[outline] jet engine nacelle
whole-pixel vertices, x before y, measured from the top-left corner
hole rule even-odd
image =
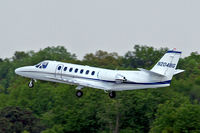
[[[103,71],[99,72],[99,75],[98,76],[100,80],[115,81],[117,83],[121,83],[125,81],[126,81],[126,80],[125,76],[121,75],[122,74],[115,73],[112,71]]]
[[[127,80],[124,76],[120,74],[116,74],[115,79],[116,83],[121,83],[127,81]]]

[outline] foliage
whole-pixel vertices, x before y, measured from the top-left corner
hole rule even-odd
[[[152,47],[136,45],[134,47],[134,51],[128,51],[123,58],[123,61],[124,67],[129,67],[136,68],[140,67],[145,68],[150,67],[155,64],[155,61],[158,61],[163,54],[169,49],[165,48],[161,48],[160,50],[155,49]]]
[[[200,105],[200,56],[197,52],[193,52],[190,56],[181,59],[178,68],[186,70],[185,72],[174,77],[171,87],[154,89],[138,90],[117,92],[117,98],[111,99],[101,90],[89,88],[83,88],[84,96],[80,98],[75,97],[75,86],[41,81],[36,83],[34,88],[30,89],[27,87],[28,79],[18,76],[13,71],[19,67],[29,65],[34,65],[44,60],[55,60],[113,69],[134,69],[141,67],[150,69],[163,55],[167,50],[167,48],[156,49],[152,47],[135,45],[132,51],[128,51],[124,56],[120,56],[116,53],[110,53],[100,50],[95,53],[86,54],[82,60],[77,60],[76,55],[69,52],[63,46],[53,47],[48,47],[37,52],[31,51],[27,52],[17,51],[11,59],[0,59],[0,132],[15,132],[32,133],[36,132],[49,133],[84,132],[106,133],[113,132],[129,133],[148,132],[178,133],[187,132],[199,132],[200,122]]]
[[[6,107],[0,111],[0,132],[5,133],[9,133],[13,132],[20,133],[23,131],[25,132],[28,131],[32,133],[38,133],[45,129],[41,124],[38,119],[33,116],[32,112],[31,112],[27,110],[22,109],[18,107]]]
[[[86,54],[83,59],[83,63],[88,65],[93,66],[107,68],[117,69],[117,67],[120,67],[122,57],[121,57],[116,53],[109,53],[105,51],[99,50],[98,52],[97,50],[95,54],[89,53],[91,54]]]
[[[200,115],[199,117],[200,110],[200,106],[198,105],[194,105],[190,103],[181,103],[181,105],[178,101],[177,103],[173,101],[166,101],[166,103],[159,106],[158,108],[158,112],[156,115],[157,117],[154,122],[151,131],[152,133],[169,132],[176,132],[187,133],[188,131],[191,132],[199,132],[200,130]],[[178,100],[180,100],[179,98]]]

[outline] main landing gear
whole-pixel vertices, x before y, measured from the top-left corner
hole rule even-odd
[[[110,98],[115,98],[116,96],[116,92],[115,91],[105,90],[104,89],[105,93],[108,93]]]
[[[112,91],[108,93],[110,98],[115,98],[116,96],[116,92],[114,91]],[[79,89],[78,91],[77,89],[76,96],[80,98],[81,97],[83,96],[83,92]]]
[[[76,96],[80,98],[81,97],[83,96],[83,92],[80,90],[84,87],[82,86],[77,86],[76,89],[77,89]],[[116,92],[114,91],[107,91],[105,90],[106,93],[108,93],[110,98],[115,98],[116,96]]]
[[[83,96],[83,92],[80,90],[79,89],[76,93],[77,98],[78,97],[82,97]]]
[[[28,84],[29,89],[30,88],[33,88],[34,86],[34,80],[32,78],[31,80]]]
[[[109,97],[111,98],[115,98],[116,96],[116,92],[115,91],[111,91],[110,93],[109,91]]]
[[[77,86],[76,89],[77,89],[76,96],[79,97],[79,98],[83,96],[83,92],[80,90],[84,87],[82,86]]]

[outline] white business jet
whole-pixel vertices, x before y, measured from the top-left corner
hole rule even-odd
[[[109,94],[110,98],[114,98],[116,95],[115,91],[131,90],[138,89],[152,88],[165,87],[170,86],[173,75],[183,72],[185,70],[176,69],[177,64],[181,55],[181,52],[171,50],[173,51],[167,51],[166,53],[160,60],[151,70],[146,70],[138,67],[139,71],[115,70],[104,69],[100,68],[73,64],[54,61],[47,60],[40,63],[34,66],[27,66],[15,69],[15,73],[24,77],[31,78],[31,80],[28,85],[30,88],[34,87],[34,82],[37,80],[41,80],[55,82],[64,83],[73,85],[77,85],[76,90],[77,88],[76,96],[79,97],[83,96],[82,88],[87,87],[102,89]]]

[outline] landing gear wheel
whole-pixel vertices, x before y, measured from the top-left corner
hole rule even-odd
[[[78,90],[76,93],[77,98],[78,97],[82,97],[83,93],[82,91]]]
[[[33,88],[34,86],[34,81],[32,79],[28,84],[28,85],[29,88]]]
[[[109,97],[111,98],[115,98],[116,97],[116,93],[113,91],[111,92],[109,92]]]

